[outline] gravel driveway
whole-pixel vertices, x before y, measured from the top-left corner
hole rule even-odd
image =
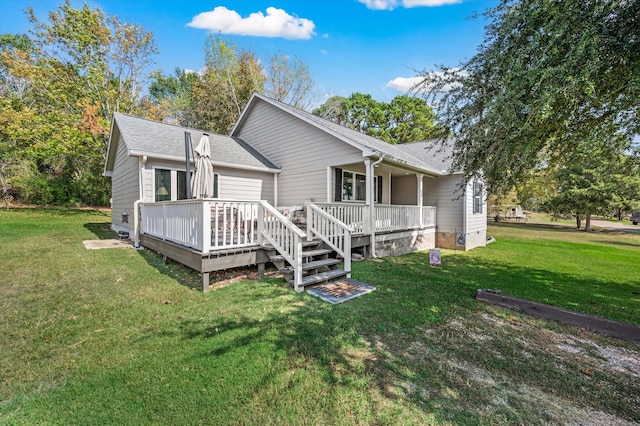
[[[601,228],[618,231],[625,232],[640,234],[640,225],[633,225],[630,220],[625,220],[618,222],[613,222],[601,220],[593,219],[592,218],[591,225]]]

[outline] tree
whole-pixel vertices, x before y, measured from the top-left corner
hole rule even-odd
[[[301,60],[296,57],[291,58],[278,52],[271,57],[267,69],[267,76],[265,90],[265,95],[270,97],[276,100],[301,109],[305,109],[309,107],[313,100],[311,95],[314,83],[308,68]]]
[[[6,43],[2,50],[0,71],[4,81],[19,81],[23,90],[20,95],[3,99],[0,106],[1,141],[15,147],[12,154],[12,165],[19,165],[20,177],[13,180],[19,197],[27,201],[39,203],[78,203],[106,205],[110,197],[109,180],[101,176],[105,158],[111,117],[115,111],[136,112],[139,108],[140,92],[144,83],[144,69],[151,64],[151,57],[156,51],[152,34],[137,26],[121,23],[115,18],[109,18],[98,8],[91,9],[86,5],[80,9],[73,8],[68,0],[59,9],[49,12],[48,21],[40,21],[30,7],[26,10],[32,25],[31,37],[13,40],[8,49]]]
[[[336,96],[329,98],[326,103],[315,109],[313,113],[328,120],[360,132],[386,141],[393,144],[413,142],[427,140],[440,136],[443,132],[442,128],[436,125],[434,112],[424,100],[413,96],[401,95],[394,98],[389,104],[377,101],[369,94],[355,93],[347,98]]]
[[[207,42],[206,53],[206,67],[202,77],[194,82],[192,93],[192,109],[195,127],[205,129],[224,134],[230,131],[253,92],[263,92],[264,78],[261,65],[253,53],[244,51],[238,56],[236,46],[217,36],[211,36]]]
[[[626,189],[624,182],[630,182],[631,177],[638,183],[638,172],[632,166],[631,158],[620,150],[616,153],[611,153],[611,144],[602,144],[595,146],[590,143],[585,143],[572,152],[567,161],[556,171],[557,189],[557,195],[548,202],[550,210],[557,213],[571,214],[576,217],[577,228],[580,229],[582,217],[586,220],[584,230],[589,232],[592,214],[606,214],[618,204]]]
[[[498,6],[483,14],[489,21],[485,38],[477,54],[455,67],[440,66],[439,72],[423,71],[424,81],[414,89],[427,92],[426,98],[437,102],[437,116],[455,138],[453,167],[464,171],[467,180],[481,173],[493,192],[511,187],[541,163],[562,164],[565,158],[578,150],[598,146],[601,141],[612,141],[623,135],[629,145],[632,137],[640,131],[640,38],[637,30],[640,26],[640,2],[624,0],[583,1],[579,0],[501,0]]]
[[[161,118],[176,122],[180,125],[188,127],[197,127],[195,111],[193,107],[194,102],[193,97],[193,90],[195,85],[200,82],[200,75],[194,72],[189,72],[176,68],[173,75],[165,76],[159,72],[155,72],[152,77],[152,82],[149,87],[150,102],[158,106],[162,106],[166,112],[166,116]]]

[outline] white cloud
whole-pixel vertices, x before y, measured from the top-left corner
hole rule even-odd
[[[272,7],[266,8],[266,16],[261,12],[255,12],[244,18],[234,10],[230,10],[223,6],[219,6],[210,11],[201,13],[195,16],[187,25],[196,28],[204,29],[225,34],[251,36],[272,37],[280,37],[288,39],[310,39],[314,34],[315,24],[311,20],[289,15],[285,10]]]
[[[411,77],[398,77],[388,82],[385,86],[386,87],[390,88],[402,93],[407,93],[415,89],[416,85],[421,83],[425,80],[426,76],[413,76]],[[446,74],[442,72],[431,72],[430,75],[438,79],[445,78],[449,76],[453,77],[460,76],[465,76],[469,73],[458,68],[452,68]],[[442,87],[441,91],[450,91],[457,83],[449,83]],[[422,84],[418,91],[424,93],[429,90],[429,85]]]
[[[406,93],[410,91],[414,86],[424,80],[425,77],[415,76],[413,77],[398,77],[388,82],[385,87],[391,88],[399,92]]]
[[[361,3],[365,4],[368,9],[375,10],[392,10],[398,7],[410,8],[419,7],[434,7],[452,4],[461,3],[463,0],[357,0]]]

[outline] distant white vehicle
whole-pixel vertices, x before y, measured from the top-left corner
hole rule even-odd
[[[634,225],[638,225],[636,224],[640,223],[640,211],[635,211],[631,216],[631,220],[633,224]]]

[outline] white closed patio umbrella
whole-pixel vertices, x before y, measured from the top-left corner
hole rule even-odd
[[[192,180],[191,181],[191,190],[193,198],[211,198],[215,195],[213,194],[214,180],[214,170],[210,160],[211,154],[209,137],[205,133],[201,138],[198,144],[194,150],[195,154],[195,167],[196,169]]]

